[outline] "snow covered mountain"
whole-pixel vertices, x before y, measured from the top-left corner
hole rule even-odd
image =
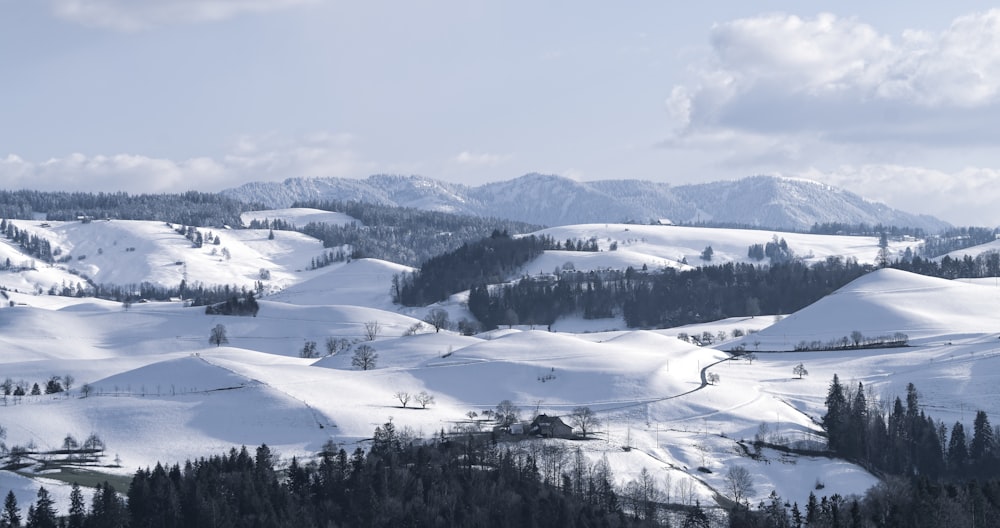
[[[291,178],[279,183],[250,183],[223,192],[226,196],[271,207],[287,207],[296,201],[333,199],[362,201],[481,216],[491,216],[553,226],[571,224],[634,221],[642,223],[665,218],[677,222],[717,222],[799,230],[807,229],[815,223],[836,222],[851,224],[865,223],[917,227],[933,232],[949,227],[947,223],[930,216],[907,213],[863,198],[848,191],[807,180],[759,176],[730,181],[678,186],[639,180],[616,180],[581,182],[553,175],[529,174],[512,180],[490,183],[475,187],[443,182],[423,177],[376,175],[363,180],[332,178],[309,179]]]

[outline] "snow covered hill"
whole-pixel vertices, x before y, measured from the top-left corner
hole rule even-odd
[[[932,233],[948,227],[947,223],[926,215],[909,214],[863,198],[850,192],[807,180],[757,176],[730,181],[679,186],[636,180],[617,180],[582,182],[551,175],[529,174],[518,178],[471,187],[415,176],[411,177],[379,175],[362,180],[331,178],[311,179],[291,178],[279,183],[250,183],[224,192],[227,196],[249,202],[263,203],[271,207],[286,207],[298,200],[354,200],[481,216],[490,216],[552,226],[587,223],[636,221],[642,223],[665,218],[678,222],[714,222],[764,226],[794,230],[808,230],[814,223],[837,222],[851,224],[863,223],[918,227]]]
[[[784,317],[762,316],[653,331],[602,331],[608,321],[561,321],[556,332],[514,328],[466,337],[418,324],[427,309],[401,313],[388,298],[392,275],[408,269],[388,262],[364,258],[308,271],[302,267],[323,248],[316,240],[292,233],[211,229],[222,241],[198,248],[163,223],[115,221],[42,225],[18,222],[74,257],[64,266],[103,280],[176,282],[183,278],[229,285],[259,280],[261,267],[270,271],[274,293],[263,297],[256,317],[211,315],[179,302],[121,304],[102,300],[36,294],[45,281],[79,278],[60,267],[0,272],[0,284],[31,286],[10,292],[0,310],[0,377],[29,385],[72,376],[69,393],[5,398],[0,422],[7,430],[6,445],[56,449],[68,434],[81,438],[97,433],[108,447],[103,472],[126,475],[158,461],[175,462],[228,450],[231,446],[267,444],[283,457],[312,457],[328,440],[348,448],[366,445],[375,426],[390,421],[418,436],[493,426],[484,416],[502,400],[514,402],[526,420],[538,412],[567,417],[576,407],[589,406],[597,415],[588,441],[552,440],[547,444],[581,449],[592,461],[607,457],[620,484],[634,478],[647,467],[678,501],[708,504],[725,491],[724,471],[735,464],[748,468],[757,484],[752,504],[774,491],[800,505],[820,481],[826,494],[863,493],[878,480],[858,466],[827,457],[789,457],[766,450],[762,461],[741,456],[736,441],[752,439],[764,426],[772,435],[816,449],[822,446],[820,423],[827,387],[834,372],[846,383],[863,382],[877,397],[890,398],[915,382],[930,415],[948,422],[971,421],[975,408],[999,414],[1000,346],[994,314],[1000,312],[1000,296],[994,284],[964,284],[885,269],[869,274],[800,312]],[[794,253],[817,260],[837,255],[871,261],[877,252],[876,239],[751,231],[592,223],[543,230],[558,240],[597,238],[601,253],[549,252],[525,268],[525,273],[548,272],[569,262],[578,270],[625,265],[659,267],[695,263],[706,244],[714,247],[713,262],[745,261],[748,245],[783,236]],[[908,333],[910,347],[829,351],[792,351],[799,341],[838,339],[857,330],[866,335]],[[0,471],[0,485],[15,489],[22,504],[28,505],[37,486],[44,483],[65,505],[66,487],[29,471],[32,480]],[[362,371],[352,365],[353,350],[365,344],[378,354],[374,370]],[[725,333],[717,349],[696,346],[676,336]],[[739,345],[760,353],[752,364],[724,352]],[[350,341],[352,349],[325,356],[327,339]],[[397,394],[434,396],[425,409],[410,399],[404,408]],[[215,325],[223,325],[228,342],[214,347],[208,339]],[[287,210],[266,218],[305,218],[314,213]],[[311,341],[323,358],[298,357]],[[0,248],[15,260],[25,256],[5,241]],[[440,305],[457,315],[462,295]],[[799,380],[792,369],[801,362],[809,373]],[[210,253],[215,247],[228,249],[230,260]],[[370,323],[378,323],[379,332],[368,342]],[[749,335],[733,339],[734,329]]]
[[[558,241],[573,240],[587,241],[594,239],[601,252],[549,251],[524,267],[524,273],[532,274],[552,272],[556,266],[571,265],[573,269],[582,270],[641,268],[644,264],[650,269],[670,268],[689,269],[694,266],[713,265],[730,262],[760,264],[767,264],[770,260],[757,261],[748,257],[748,246],[755,244],[764,245],[777,239],[784,239],[794,256],[810,263],[821,262],[829,258],[856,259],[861,263],[875,263],[879,250],[877,237],[818,235],[760,230],[619,224],[581,224],[545,229],[534,234],[549,236]],[[914,250],[919,241],[903,241],[891,240],[888,247],[892,255],[899,255],[908,247]],[[700,257],[709,245],[713,250],[711,262]]]

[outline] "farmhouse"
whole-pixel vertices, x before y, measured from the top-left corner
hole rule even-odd
[[[572,427],[566,424],[557,416],[550,416],[543,414],[539,414],[531,423],[528,430],[528,434],[537,435],[544,437],[563,438],[574,438]]]

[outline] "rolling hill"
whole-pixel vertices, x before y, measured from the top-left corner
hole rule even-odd
[[[274,292],[262,298],[257,317],[211,315],[181,302],[134,303],[130,308],[100,299],[39,295],[36,287],[4,291],[11,302],[0,307],[0,377],[30,384],[70,375],[74,380],[68,392],[5,399],[2,424],[7,430],[5,445],[57,449],[68,433],[78,438],[97,433],[108,447],[98,471],[123,476],[160,461],[171,463],[265,442],[283,457],[311,458],[327,441],[349,449],[367,446],[375,426],[389,421],[418,437],[493,427],[486,414],[505,398],[520,408],[523,419],[540,412],[567,417],[576,407],[588,406],[598,415],[589,441],[551,440],[544,445],[580,450],[590,460],[608,459],[621,486],[647,468],[678,502],[710,504],[726,490],[726,467],[746,466],[757,484],[752,504],[774,491],[802,505],[820,481],[826,494],[861,494],[879,479],[857,465],[824,456],[788,456],[766,449],[760,461],[743,456],[738,441],[752,439],[763,428],[795,445],[823,449],[821,422],[828,382],[835,373],[851,385],[862,381],[876,397],[888,399],[916,383],[928,413],[942,420],[971,422],[974,408],[1000,414],[996,389],[1000,370],[995,317],[1000,301],[995,286],[959,283],[890,270],[873,272],[793,315],[733,319],[672,329],[603,331],[608,321],[566,320],[553,332],[514,327],[469,337],[416,325],[428,307],[400,311],[388,298],[392,275],[408,268],[367,258],[299,272],[305,257],[322,250],[317,241],[284,231],[268,241],[267,231],[218,231],[233,258],[220,260],[161,223],[112,221],[80,224],[25,225],[75,256],[69,268],[116,280],[180,280],[172,260],[183,257],[191,279],[237,284],[254,280],[254,267],[271,270]],[[819,260],[836,255],[874,259],[875,239],[737,230],[598,224],[546,229],[555,239],[597,237],[602,253],[550,252],[524,268],[526,274],[571,262],[579,269],[626,265],[677,266],[678,259],[696,260],[704,245],[714,245],[718,262],[745,260],[747,245],[783,236],[795,252]],[[799,339],[837,339],[856,330],[869,334],[907,332],[911,346],[903,348],[792,352]],[[305,343],[334,337],[367,344],[378,352],[376,368],[364,372],[352,366],[350,350],[314,359],[298,357]],[[29,504],[38,485],[46,485],[64,505],[68,489],[36,468],[17,474],[0,471],[0,484],[14,490],[23,505]],[[0,272],[0,285],[24,284],[75,276],[60,267]],[[726,333],[716,348],[695,346],[675,336]],[[399,392],[434,396],[427,408],[400,404]],[[741,344],[760,353],[752,364],[723,352]],[[210,329],[223,324],[229,343],[215,348],[208,343]],[[455,314],[463,312],[461,293],[437,305]],[[373,341],[366,341],[365,324],[376,321],[382,330]],[[800,380],[791,371],[800,363],[809,373]],[[24,257],[12,245],[0,244],[14,258]],[[288,219],[312,213],[285,211]],[[733,339],[734,329],[750,335]]]

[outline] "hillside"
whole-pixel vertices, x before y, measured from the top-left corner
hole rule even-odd
[[[678,186],[637,180],[580,182],[557,176],[530,174],[512,180],[490,183],[475,187],[443,182],[428,178],[378,175],[362,180],[331,178],[311,179],[291,178],[279,183],[251,183],[222,192],[228,197],[278,208],[291,206],[292,202],[314,200],[354,200],[478,216],[504,218],[551,226],[575,224],[633,221],[646,224],[652,220],[669,219],[677,223],[707,222],[762,226],[774,229],[807,230],[815,223],[880,224],[920,228],[933,233],[948,227],[947,223],[926,215],[917,215],[893,209],[883,204],[869,201],[848,191],[805,180],[758,176],[730,181]]]
[[[470,337],[417,324],[428,309],[420,306],[402,313],[388,300],[392,276],[409,268],[380,260],[359,259],[301,272],[302,256],[323,250],[314,238],[282,231],[269,241],[267,230],[217,230],[232,259],[219,261],[163,223],[120,221],[42,225],[17,221],[75,256],[71,263],[96,275],[137,282],[183,266],[154,263],[184,257],[190,275],[227,284],[252,278],[254,267],[269,266],[277,291],[262,298],[256,318],[213,315],[178,302],[118,303],[89,298],[37,295],[36,288],[6,292],[10,302],[0,306],[0,376],[29,385],[68,375],[74,378],[69,393],[6,398],[3,423],[7,447],[33,445],[40,450],[58,449],[67,433],[81,439],[95,432],[108,446],[98,471],[123,476],[162,460],[169,463],[265,442],[286,461],[294,455],[308,461],[329,441],[348,450],[369,446],[374,427],[390,420],[401,430],[419,437],[492,429],[487,413],[508,399],[526,420],[538,412],[569,419],[576,407],[588,406],[596,415],[587,441],[557,440],[517,443],[521,450],[537,446],[542,470],[578,447],[590,462],[607,459],[620,487],[649,469],[677,503],[709,505],[726,492],[725,471],[736,464],[748,469],[757,486],[750,503],[764,500],[772,489],[801,506],[821,482],[824,494],[861,494],[878,480],[859,466],[824,456],[786,455],[765,448],[762,459],[749,458],[737,443],[767,431],[770,441],[822,450],[821,420],[830,379],[835,373],[850,387],[860,382],[885,403],[915,382],[927,413],[948,423],[971,422],[973,408],[998,416],[1000,369],[994,314],[1000,309],[996,286],[934,279],[890,269],[870,273],[793,315],[730,319],[662,330],[607,331],[609,320],[563,319],[550,331],[514,326]],[[523,268],[529,274],[568,264],[580,270],[626,265],[675,266],[680,258],[696,264],[704,245],[714,245],[716,262],[745,262],[747,245],[784,237],[793,252],[819,262],[836,254],[871,261],[878,245],[876,239],[739,230],[592,223],[540,231],[556,239],[597,239],[599,252],[549,251]],[[908,333],[910,347],[830,351],[791,351],[799,341],[838,339],[857,330],[866,335]],[[65,505],[66,486],[34,474],[29,481],[0,470],[0,483],[15,489],[23,506],[42,483]],[[326,356],[326,341],[331,338],[372,347],[378,355],[374,370],[361,371],[352,364],[353,348]],[[2,271],[3,285],[73,276],[56,266],[32,271]],[[468,294],[458,294],[438,304],[458,319]],[[676,336],[719,335],[715,348],[696,346]],[[723,352],[741,344],[759,356],[752,364]],[[217,324],[225,327],[228,343],[211,347],[208,335]],[[315,342],[322,358],[298,357],[307,342]],[[269,218],[302,218],[312,212],[263,212]],[[424,409],[411,398],[422,391],[435,399]],[[366,326],[377,321],[380,333],[367,342]],[[791,372],[800,363],[809,370],[802,380]],[[1,245],[13,259],[24,256],[10,245]],[[397,394],[412,396],[404,408]],[[904,242],[893,242],[892,251],[902,251]]]

